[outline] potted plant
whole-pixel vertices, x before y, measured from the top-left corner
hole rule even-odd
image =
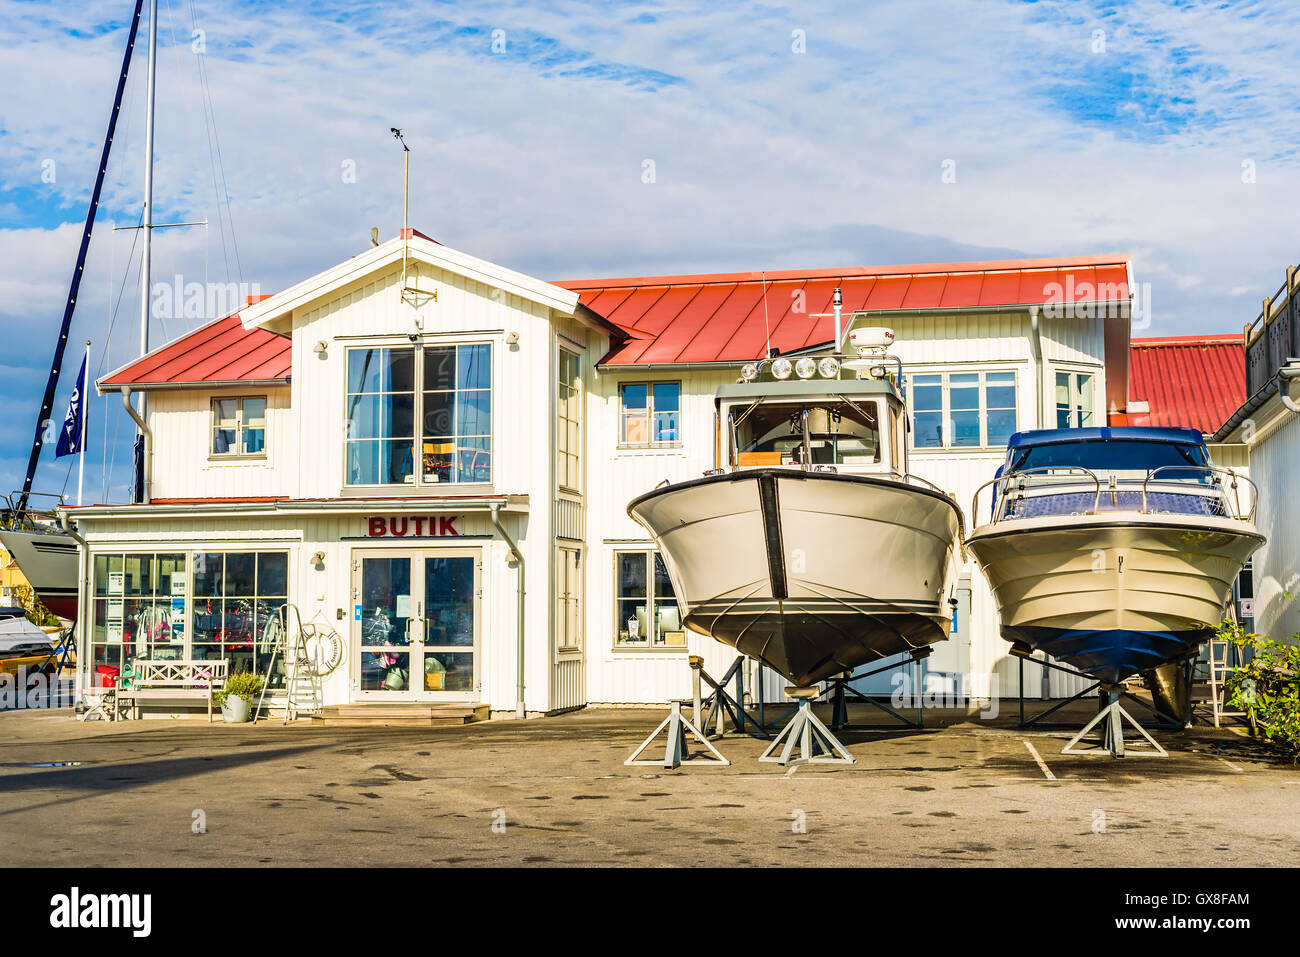
[[[246,671],[242,671],[228,676],[224,688],[214,693],[214,700],[220,706],[225,723],[240,723],[249,721],[251,701],[261,693],[264,683],[261,676]]]

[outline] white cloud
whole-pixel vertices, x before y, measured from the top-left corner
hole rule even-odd
[[[1300,9],[1279,1],[1210,6],[1143,0],[1123,5],[915,0],[811,7],[587,3],[535,10],[520,4],[249,4],[197,2],[243,276],[271,292],[365,248],[370,225],[393,236],[401,216],[401,152],[387,128],[399,125],[412,146],[412,223],[453,246],[546,278],[893,262],[995,255],[1133,252],[1137,280],[1154,284],[1152,335],[1240,329],[1293,255],[1292,200],[1300,183],[1291,144],[1300,141],[1293,45]],[[72,221],[83,213],[124,35],[95,28],[124,18],[129,3],[0,3],[0,85],[16,91],[0,115],[0,207],[27,210],[40,199]],[[156,186],[159,218],[211,218],[211,228],[158,233],[154,269],[162,277],[240,279],[232,242],[219,231],[186,2],[162,5]],[[0,316],[36,367],[45,363],[76,246],[77,225],[0,230]],[[138,214],[143,89],[136,69],[106,193],[106,214],[124,223]],[[110,262],[120,283],[132,234],[97,232],[74,339],[105,336]],[[130,282],[114,336],[119,359],[135,346]],[[39,182],[45,157],[59,164],[56,187]],[[956,161],[957,183],[941,183],[941,163]],[[505,30],[506,53],[491,54],[493,29]],[[1256,183],[1241,182],[1245,158],[1256,162]],[[806,35],[807,53],[790,52],[795,29]],[[640,179],[646,159],[655,162],[656,183]],[[1092,52],[1097,29],[1105,30],[1105,53]],[[345,161],[355,163],[356,183],[341,176]]]

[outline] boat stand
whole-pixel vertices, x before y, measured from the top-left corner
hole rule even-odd
[[[1123,693],[1122,686],[1105,684],[1102,688],[1109,701],[1062,750],[1062,754],[1081,755],[1100,754],[1104,751],[1115,757],[1123,757],[1127,754],[1124,736],[1124,721],[1128,722],[1154,750],[1137,750],[1130,753],[1136,756],[1168,756],[1167,752],[1119,702]],[[1102,724],[1100,747],[1084,748],[1075,747],[1100,723]]]
[[[849,726],[846,697],[851,697],[856,701],[870,705],[897,719],[905,728],[924,729],[924,696],[919,677],[919,671],[915,671],[915,684],[916,720],[910,720],[891,707],[851,687],[848,683],[911,664],[916,669],[921,661],[930,656],[932,648],[927,646],[911,650],[907,659],[869,671],[855,674],[849,673],[828,680],[832,697],[832,714],[831,729],[837,731]],[[870,725],[853,725],[858,728],[883,727]]]
[[[726,734],[724,720],[729,717],[736,732],[767,739],[771,736],[760,721],[752,717],[743,705],[745,697],[743,664],[746,659],[744,655],[738,655],[720,680],[714,680],[703,668],[703,657],[692,655],[688,659],[692,674],[692,680],[694,717],[701,727],[707,729],[711,723],[717,725],[712,737],[720,737]],[[715,690],[707,697],[701,696],[701,680]],[[734,678],[736,690],[734,697],[726,691],[726,687]],[[746,725],[752,726],[752,731],[746,730]],[[759,680],[761,693],[761,675]]]
[[[1032,652],[1013,647],[1009,653],[1018,658],[1019,678],[1018,702],[1019,706],[1019,728],[1039,727],[1071,728],[1073,723],[1059,723],[1043,724],[1045,719],[1075,701],[1082,699],[1103,687],[1103,682],[1073,668],[1034,657]],[[1027,719],[1025,715],[1024,676],[1024,663],[1026,659],[1042,667],[1083,679],[1091,683],[1081,691],[1041,712]],[[1173,730],[1185,728],[1185,723],[1165,713],[1121,688],[1120,695],[1155,715],[1157,727]]]
[[[624,762],[624,766],[658,766],[671,770],[683,765],[703,765],[729,766],[730,762],[718,751],[699,728],[682,713],[683,700],[672,700],[670,713]],[[667,736],[665,749],[662,759],[639,759],[640,755],[648,749],[659,735],[666,730]],[[691,732],[712,756],[691,757],[686,740],[686,731]]]
[[[786,687],[785,694],[788,698],[797,699],[798,706],[794,716],[759,758],[759,762],[768,762],[790,767],[810,763],[854,764],[855,759],[816,716],[811,707],[812,703],[821,693],[817,687],[804,688]]]

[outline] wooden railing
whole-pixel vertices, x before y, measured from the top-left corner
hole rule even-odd
[[[1300,267],[1288,266],[1284,284],[1274,295],[1263,300],[1261,312],[1252,323],[1245,325],[1244,332],[1247,397],[1253,396],[1271,382],[1292,357],[1300,357]]]

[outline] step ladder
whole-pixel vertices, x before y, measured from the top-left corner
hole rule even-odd
[[[263,643],[270,645],[270,656],[258,705],[253,717],[254,722],[260,718],[275,670],[277,659],[283,663],[286,675],[284,725],[303,715],[312,716],[321,714],[323,707],[322,671],[312,657],[308,647],[309,641],[324,637],[314,624],[303,624],[297,606],[287,602],[267,625]]]
[[[1227,717],[1247,717],[1247,712],[1228,710],[1226,698],[1227,693],[1226,678],[1238,667],[1235,660],[1237,653],[1235,646],[1227,640],[1211,638],[1207,643],[1211,711],[1215,728],[1220,728],[1221,719]]]

